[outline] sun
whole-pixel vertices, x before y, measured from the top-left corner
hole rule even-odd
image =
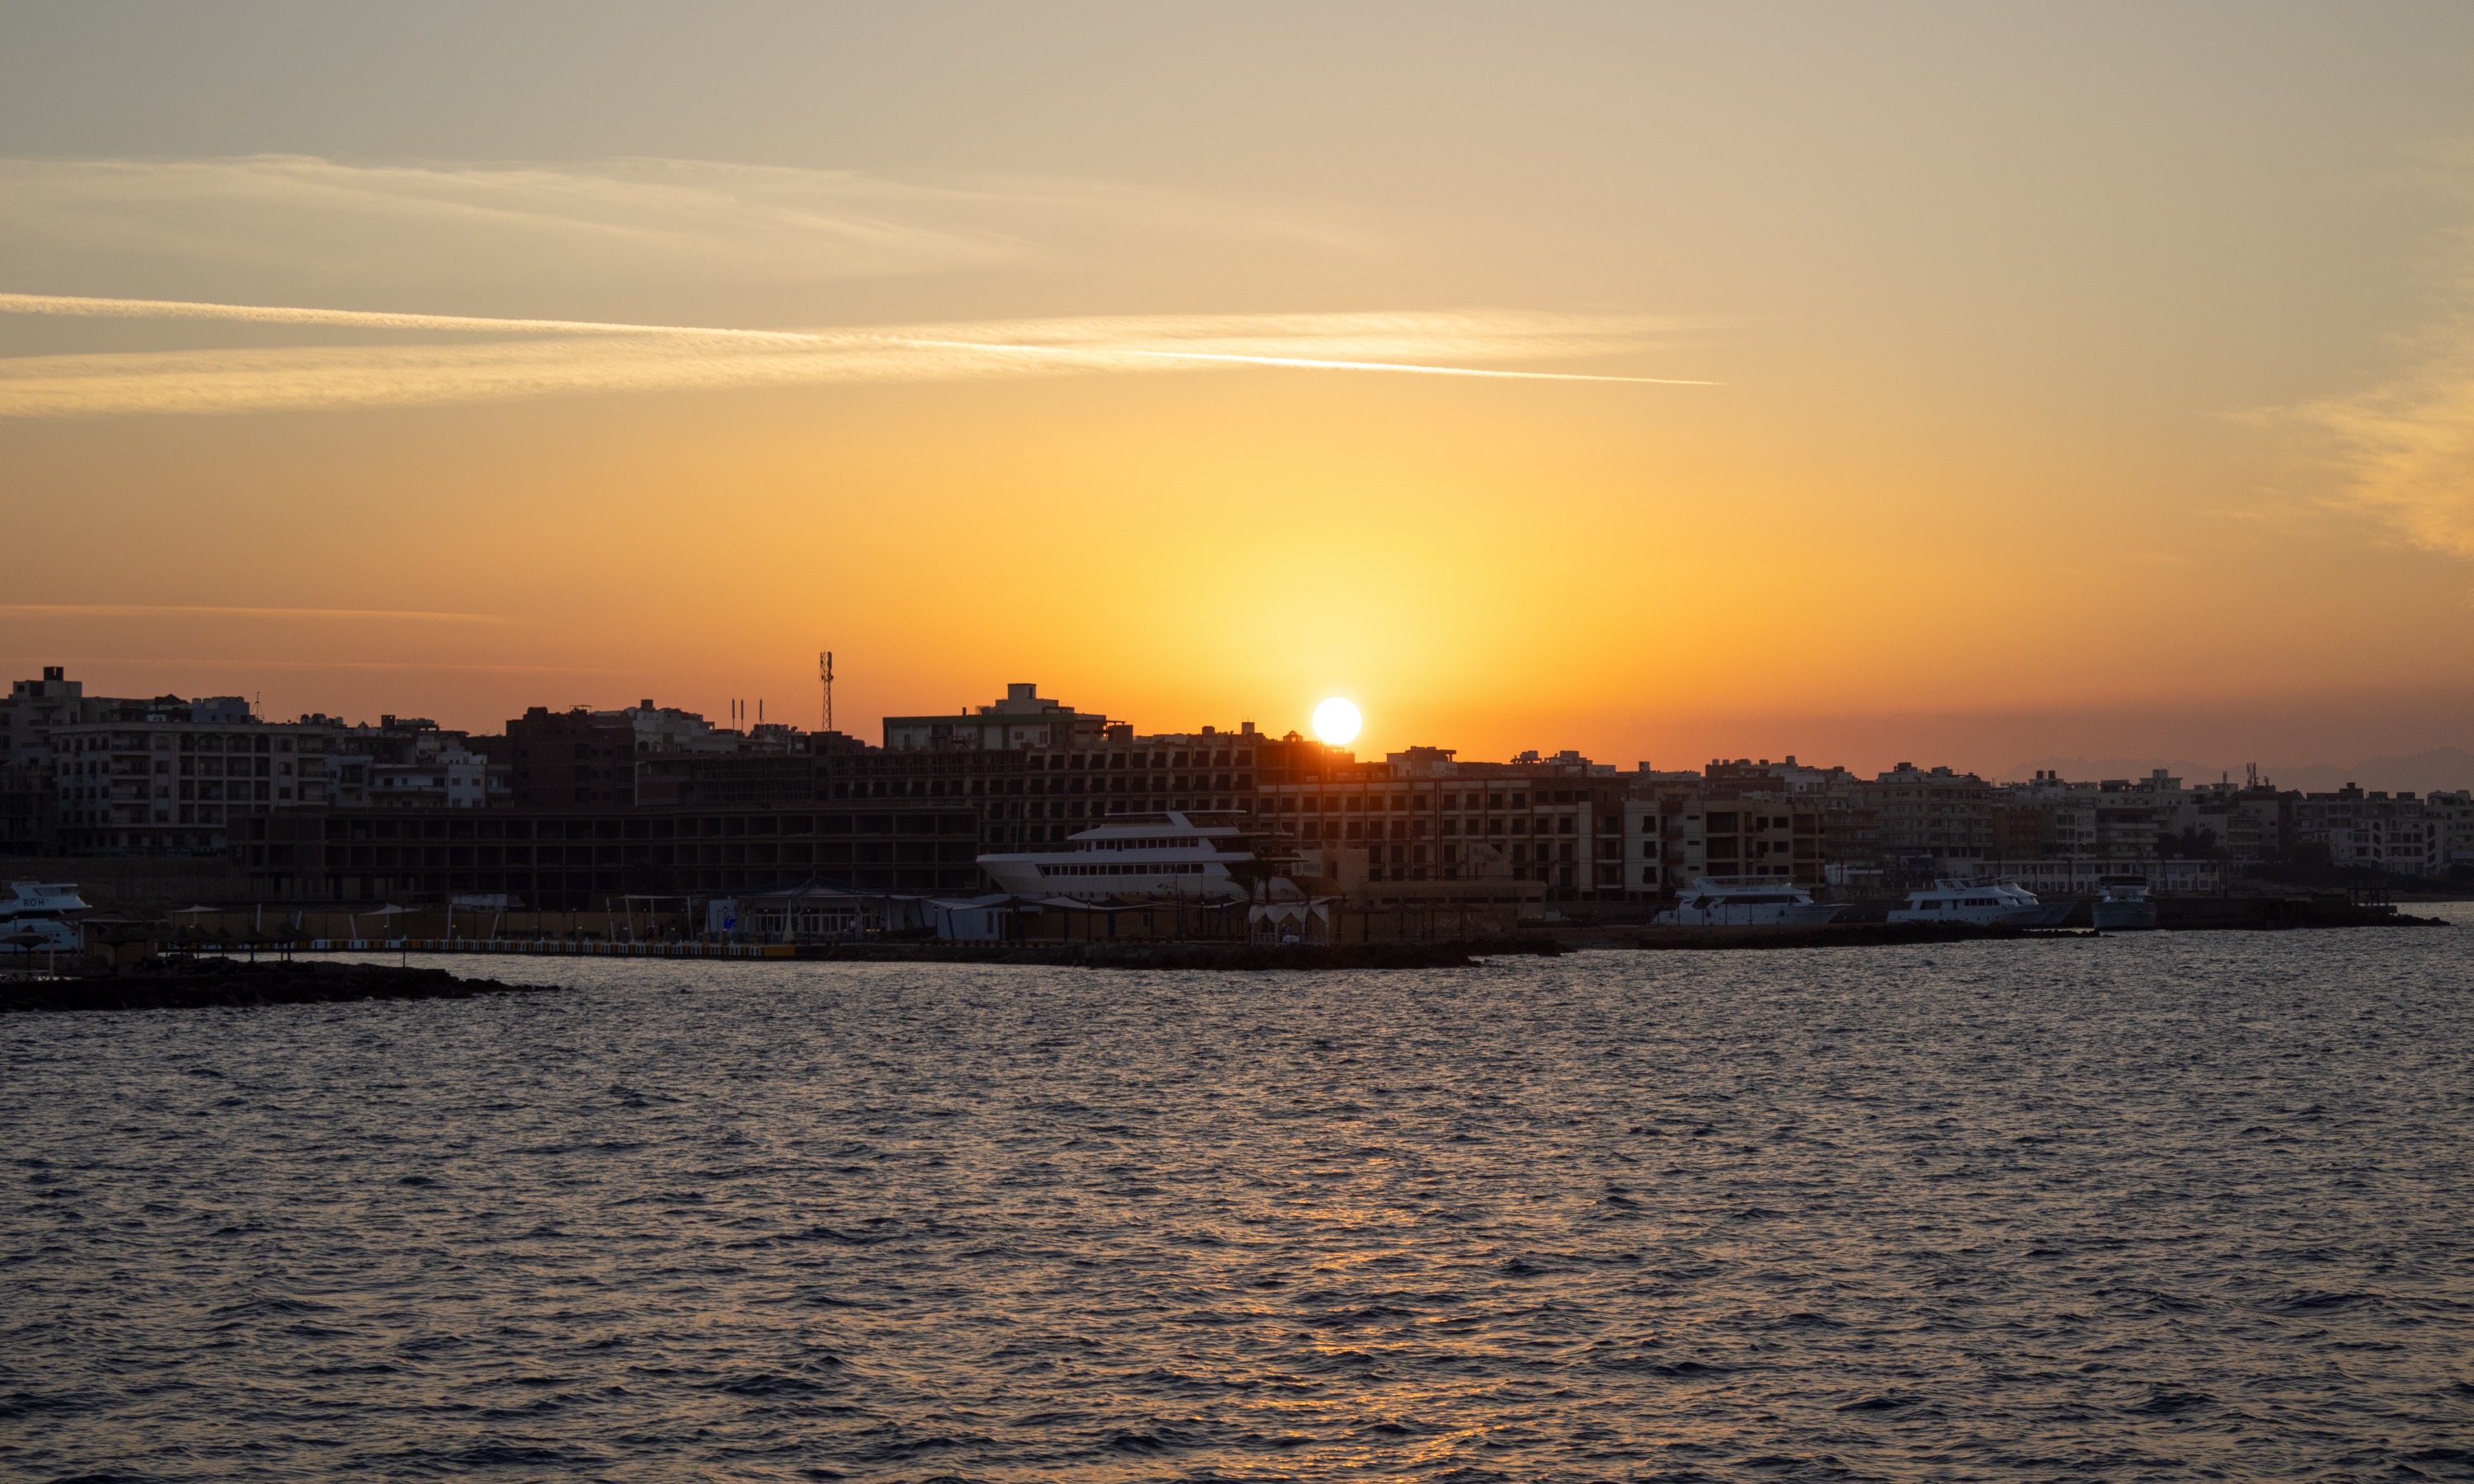
[[[1314,710],[1312,724],[1317,734],[1325,743],[1337,746],[1351,742],[1359,734],[1362,725],[1361,713],[1354,704],[1344,698],[1334,697],[1324,701]]]

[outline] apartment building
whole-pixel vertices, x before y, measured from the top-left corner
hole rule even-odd
[[[671,898],[740,891],[822,876],[869,890],[960,893],[979,890],[979,811],[958,802],[949,805],[856,803],[746,811],[437,809],[418,811],[306,809],[233,821],[230,856],[268,900],[352,902],[436,900],[458,895],[501,896],[530,908],[602,911],[627,896]]]
[[[560,712],[539,706],[506,724],[511,805],[530,809],[604,809],[637,805],[641,759],[651,754],[727,755],[769,752],[783,756],[805,751],[805,734],[784,726],[758,728],[754,734],[714,728],[701,714],[659,706],[647,697],[635,706],[597,711],[578,706]]]
[[[1104,715],[1081,712],[1056,700],[1038,696],[1036,682],[1009,682],[1005,698],[977,707],[963,706],[956,715],[888,716],[883,719],[883,746],[889,752],[965,750],[978,751],[1087,751],[1098,746],[1110,722]]]
[[[2364,790],[2350,782],[2333,793],[2309,793],[2292,804],[2292,832],[2297,847],[2324,850],[2330,865],[2347,869],[2380,870],[2406,875],[2439,874],[2452,864],[2452,829],[2462,794],[2437,794],[2429,803],[2413,794]]]
[[[1623,877],[1627,898],[1638,900],[1669,897],[1695,878],[1709,874],[1704,802],[1697,780],[1687,783],[1669,778],[1630,784],[1624,805]]]
[[[1378,764],[1331,749],[1298,755],[1299,764],[1256,787],[1256,809],[1277,847],[1299,851],[1334,880],[1399,883],[1500,880],[1536,883],[1550,901],[1624,897],[1626,792],[1611,769],[1568,753],[1550,757],[1532,753],[1504,763],[1460,761],[1453,750],[1419,747],[1390,754]]]
[[[1861,789],[1866,803],[1878,811],[1878,849],[1884,864],[1910,878],[1961,874],[1993,856],[1992,787],[1977,776],[1937,766],[1927,770],[1904,761]]]
[[[209,855],[221,852],[228,825],[240,818],[330,803],[330,758],[345,729],[327,717],[271,724],[255,720],[236,697],[186,703],[168,696],[105,718],[51,728],[57,842],[61,853],[109,855]]]

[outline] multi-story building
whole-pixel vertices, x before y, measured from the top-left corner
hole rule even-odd
[[[2069,782],[2051,771],[2038,771],[2030,780],[2000,786],[1993,791],[1991,816],[1996,858],[2006,861],[2025,859],[2090,860],[2098,858],[2098,784]]]
[[[2370,796],[2350,780],[2335,792],[2306,793],[2292,807],[2292,836],[2294,845],[2301,850],[2326,851],[2333,858],[2332,835],[2350,828],[2358,813],[2365,813]]]
[[[1268,739],[1247,723],[1232,731],[1209,725],[1193,731],[1137,735],[1132,726],[1038,696],[1035,682],[1015,682],[1003,700],[948,717],[887,717],[885,749],[826,758],[826,798],[885,797],[889,790],[920,797],[960,796],[983,801],[983,844],[992,849],[1058,842],[1112,814],[1195,809],[1252,813],[1259,780],[1289,772],[1302,745],[1298,738]]]
[[[1233,732],[1207,726],[1195,731],[1137,736],[1132,727],[1037,696],[1035,684],[1016,683],[1004,700],[952,717],[887,717],[884,748],[867,747],[841,733],[785,733],[777,746],[761,727],[748,736],[717,730],[688,745],[628,740],[623,712],[537,712],[509,728],[519,762],[519,807],[587,807],[570,789],[616,796],[619,756],[633,746],[633,803],[647,808],[771,807],[892,800],[956,801],[979,813],[983,850],[1060,841],[1111,814],[1177,808],[1252,811],[1260,762],[1280,773],[1301,742],[1261,737],[1249,723]]]
[[[615,909],[625,897],[671,898],[730,893],[822,876],[866,890],[958,894],[979,890],[979,812],[960,800],[948,802],[812,804],[801,808],[735,810],[308,809],[236,820],[231,826],[231,858],[267,900],[358,902],[438,900],[464,895],[497,897],[526,907],[565,911]]]
[[[1703,776],[1704,863],[1710,875],[1780,876],[1805,884],[1822,884],[1826,863],[1844,857],[1831,854],[1830,823],[1834,815],[1844,821],[1862,785],[1842,768],[1813,768],[1789,755],[1782,763],[1752,759],[1713,760]]]
[[[343,728],[327,717],[273,724],[256,721],[238,698],[212,698],[195,703],[163,697],[98,718],[51,728],[59,850],[71,855],[211,855],[223,850],[227,826],[237,818],[330,803],[328,764]]]
[[[1627,897],[1638,900],[1669,897],[1696,877],[1708,874],[1705,805],[1697,774],[1678,778],[1670,775],[1631,781],[1624,806],[1624,879]]]
[[[485,754],[460,748],[444,749],[413,762],[372,764],[369,769],[367,802],[370,806],[397,808],[419,807],[461,809],[509,806],[507,772],[493,765]]]
[[[1938,766],[1926,771],[1904,761],[1862,788],[1866,803],[1879,811],[1879,850],[1885,865],[1910,879],[1965,874],[1992,856],[1992,789],[1981,778]]]
[[[2175,834],[2175,823],[2184,805],[2193,800],[2180,779],[2158,768],[2144,779],[2108,779],[2098,782],[2095,799],[2096,830],[2095,856],[2101,861],[2131,862],[2158,855],[2160,842]]]
[[[432,719],[383,715],[376,726],[357,725],[344,730],[329,759],[327,802],[338,808],[507,807],[512,802],[512,770],[503,759],[508,746],[504,736],[473,737],[465,732],[441,729]]]
[[[2438,874],[2448,869],[2445,821],[2424,813],[2410,796],[2401,796],[2390,809],[2359,813],[2349,824],[2333,828],[2329,834],[2330,863],[2341,868],[2372,870],[2412,876]]]
[[[656,754],[726,755],[771,752],[787,756],[805,751],[805,734],[786,727],[761,729],[770,743],[740,732],[716,729],[699,714],[657,706],[648,697],[633,707],[596,711],[580,706],[559,713],[539,706],[506,724],[511,805],[530,809],[608,809],[637,805],[641,760]]]
[[[1287,766],[1273,770],[1256,788],[1256,809],[1276,846],[1297,850],[1340,882],[1454,882],[1495,878],[1539,884],[1549,900],[1621,899],[1625,895],[1625,790],[1611,769],[1567,753],[1548,759],[1533,753],[1506,763],[1461,762],[1452,750],[1415,747],[1374,763],[1292,736],[1284,739]]]
[[[85,696],[83,682],[68,679],[62,666],[45,666],[40,679],[14,682],[10,696],[0,700],[0,849],[14,853],[55,853],[66,844],[61,833],[64,789],[59,779],[61,760],[52,737],[57,729],[108,720],[142,721],[148,716],[181,715],[204,705],[220,713],[227,706],[247,710],[237,697],[195,704],[173,696],[145,699]],[[105,813],[93,792],[100,786],[90,781],[77,785],[82,827],[94,826]],[[77,767],[82,778],[94,778],[91,756],[82,755]],[[134,802],[134,791],[123,788],[123,803]],[[132,823],[125,808],[114,821]],[[93,751],[81,745],[81,755]]]
[[[2451,868],[2474,867],[2474,790],[2434,791],[2425,796],[2425,812],[2440,822],[2446,858]]]
[[[1036,682],[1012,682],[1005,698],[974,709],[965,706],[955,716],[887,716],[882,721],[885,751],[1086,751],[1098,745],[1109,723],[1104,715],[1082,713],[1054,699],[1038,697]]]
[[[1109,814],[1181,809],[1254,811],[1262,763],[1273,762],[1273,772],[1284,772],[1296,743],[1261,737],[1249,722],[1233,732],[1207,726],[1196,731],[1136,735],[1129,724],[1112,723],[1100,733],[1075,732],[1076,745],[1026,748],[1029,839],[1057,841]]]
[[[1729,801],[1711,800],[1705,804],[1706,864],[1710,875],[1778,876],[1815,886],[1823,882],[1822,810],[1817,804],[1783,799],[1739,799]]]
[[[2383,871],[2407,876],[2443,874],[2450,866],[2453,796],[2437,796],[2452,801],[2432,807],[2411,793],[2366,792],[2350,782],[2334,793],[2310,793],[2292,805],[2294,837],[2297,845],[2324,850],[2330,865],[2344,869]]]
[[[2289,846],[2293,804],[2299,796],[2264,784],[2239,785],[2222,783],[2200,785],[2164,819],[2159,838],[2193,842],[2234,862],[2254,862],[2281,857]]]

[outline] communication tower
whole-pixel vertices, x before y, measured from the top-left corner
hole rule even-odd
[[[833,685],[834,678],[834,657],[831,651],[819,654],[819,671],[823,710],[823,730],[829,732],[834,730]]]

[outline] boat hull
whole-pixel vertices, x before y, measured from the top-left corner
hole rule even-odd
[[[0,922],[0,938],[12,938],[21,935],[39,938],[36,943],[0,942],[0,958],[14,954],[37,954],[80,951],[83,946],[83,935],[77,924],[58,920],[21,919]]]
[[[1655,926],[1802,926],[1825,924],[1836,920],[1846,908],[1841,904],[1758,904],[1700,909],[1676,909],[1660,913],[1652,920]]]
[[[2099,931],[2116,932],[2155,930],[2158,925],[2158,908],[2154,901],[2099,901],[2092,905],[2093,924]]]

